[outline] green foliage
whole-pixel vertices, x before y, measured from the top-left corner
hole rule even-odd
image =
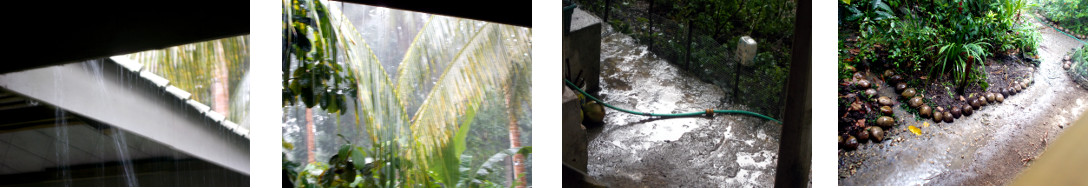
[[[1088,34],[1088,10],[1088,1],[1082,0],[1038,0],[1041,5],[1038,9],[1046,18],[1057,23],[1061,26],[1069,29],[1078,34]]]
[[[845,64],[866,66],[877,70],[888,68],[898,72],[910,74],[928,73],[934,82],[947,75],[960,91],[970,82],[987,87],[983,62],[987,57],[1000,54],[1024,57],[1034,57],[1037,51],[1040,35],[1023,16],[1025,8],[1032,6],[1025,0],[987,0],[977,1],[955,0],[919,1],[862,1],[840,1],[840,36],[847,37],[840,40],[840,56],[840,61],[852,61]],[[856,42],[842,42],[852,36],[857,36]]]
[[[337,59],[339,51],[337,45],[339,38],[337,32],[333,27],[327,8],[321,1],[307,0],[284,0],[289,2],[283,2],[282,53],[282,90],[283,106],[291,105],[298,101],[302,101],[309,108],[317,106],[331,113],[339,112],[344,115],[348,95],[356,94],[357,86],[354,73],[343,68]]]

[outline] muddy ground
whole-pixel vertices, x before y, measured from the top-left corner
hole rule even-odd
[[[781,127],[776,123],[750,116],[734,115],[719,115],[715,117],[651,118],[607,110],[604,125],[597,127],[589,126],[588,163],[588,174],[596,179],[613,187],[770,187],[773,183]],[[747,110],[742,106],[724,104],[724,91],[713,84],[703,82],[647,51],[645,46],[639,45],[631,38],[623,34],[609,32],[610,28],[605,25],[602,46],[601,100],[616,106],[639,111],[659,113],[671,113],[699,111],[709,108]]]
[[[972,115],[957,119],[952,123],[935,123],[930,119],[916,120],[915,116],[900,108],[893,108],[898,125],[887,131],[888,139],[880,143],[865,142],[855,151],[839,150],[839,185],[1005,185],[1030,165],[1033,159],[1044,151],[1048,143],[1054,140],[1081,114],[1088,109],[1088,91],[1074,84],[1059,64],[1061,57],[1074,48],[1082,44],[1047,27],[1038,28],[1043,36],[1039,50],[1042,62],[1032,76],[1036,82],[1032,86],[1000,103],[983,107]],[[911,125],[919,127],[923,135],[919,136],[907,131],[906,127]],[[891,87],[884,87],[879,91],[881,95],[897,95]]]

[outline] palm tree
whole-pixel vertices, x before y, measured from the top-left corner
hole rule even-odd
[[[341,80],[330,82],[332,86],[326,91],[315,91],[312,97],[325,96],[329,101],[319,105],[307,104],[324,108],[337,105],[331,112],[345,112],[345,108],[354,109],[356,121],[363,125],[372,145],[367,149],[350,145],[336,156],[348,159],[354,159],[354,169],[363,169],[364,179],[361,186],[391,186],[426,185],[467,186],[473,182],[464,180],[475,177],[475,172],[463,169],[462,153],[467,149],[465,140],[478,111],[491,90],[506,90],[508,102],[519,103],[529,100],[524,97],[513,97],[519,93],[528,93],[526,84],[513,84],[515,79],[527,83],[529,69],[531,61],[528,29],[443,16],[431,16],[408,49],[398,67],[396,80],[391,79],[360,33],[333,7],[325,7],[318,1],[300,3],[317,10],[328,9],[325,13],[305,14],[318,17],[316,22],[287,22],[295,16],[285,16],[285,28],[295,28],[297,23],[312,23],[317,30],[308,40],[315,44],[313,49],[331,50],[335,61],[321,61],[305,62],[313,52],[300,53],[292,52],[301,63],[312,63],[292,67],[330,67],[337,70],[306,81],[311,84],[316,80]],[[297,72],[285,71],[286,86],[292,90],[310,93],[295,84],[307,78],[287,74]],[[516,119],[511,119],[511,145],[518,147]],[[294,91],[285,90],[285,98],[289,100],[306,100]],[[311,31],[315,29],[285,29],[287,35],[298,35],[290,32]],[[363,164],[363,156],[374,158],[373,162]],[[349,98],[354,105],[341,104]],[[341,81],[351,83],[344,89]],[[512,117],[517,112],[507,110]],[[324,41],[327,46],[317,48]],[[325,30],[336,35],[325,35]],[[298,53],[308,57],[298,58]],[[331,163],[337,163],[335,155]],[[524,151],[518,148],[510,151]],[[520,158],[514,160],[521,164]]]

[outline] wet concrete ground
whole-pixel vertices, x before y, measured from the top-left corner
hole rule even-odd
[[[934,124],[931,119],[916,122],[915,117],[899,108],[894,108],[898,125],[887,131],[888,139],[881,143],[864,143],[855,151],[839,151],[839,185],[1005,185],[1031,164],[1032,159],[1044,152],[1047,144],[1057,138],[1081,114],[1088,109],[1088,91],[1074,84],[1060,66],[1060,58],[1068,52],[1082,44],[1047,27],[1039,27],[1043,36],[1040,48],[1040,56],[1043,61],[1035,75],[1035,84],[1001,103],[984,106],[973,115],[958,119],[953,123]],[[922,131],[922,136],[917,136],[906,130],[909,125],[918,126]],[[894,95],[889,86],[880,91],[881,95]]]
[[[750,116],[736,115],[719,115],[715,117],[692,117],[664,119],[633,115],[608,109],[603,127],[589,127],[588,162],[588,174],[600,181],[614,187],[770,187],[773,183],[781,125]],[[723,103],[724,91],[713,84],[703,82],[647,51],[645,46],[639,45],[631,38],[620,33],[607,34],[611,28],[605,26],[604,31],[607,35],[602,38],[602,52],[601,99],[615,106],[638,111],[658,113],[673,113],[702,111],[708,108],[747,110],[743,107]]]

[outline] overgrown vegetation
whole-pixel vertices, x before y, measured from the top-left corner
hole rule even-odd
[[[841,0],[839,4],[840,16],[839,24],[840,38],[840,67],[853,66],[874,71],[891,70],[895,72],[912,74],[923,73],[936,81],[946,78],[955,84],[956,89],[961,95],[969,84],[977,84],[984,89],[988,87],[983,63],[988,57],[1003,56],[1030,59],[1037,59],[1037,51],[1040,35],[1029,22],[1031,18],[1025,12],[1026,8],[1032,5],[1025,0],[986,0],[976,1],[954,0],[918,1],[894,0]],[[840,78],[850,77],[846,71],[840,73]]]
[[[1088,1],[1082,0],[1037,0],[1040,5],[1037,10],[1050,21],[1057,22],[1060,26],[1068,29],[1074,33],[1083,35],[1088,34]]]

